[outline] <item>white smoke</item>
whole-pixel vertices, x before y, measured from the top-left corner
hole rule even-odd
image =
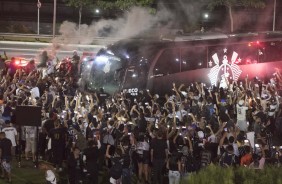
[[[125,13],[123,17],[116,19],[111,19],[109,20],[103,19],[97,22],[94,22],[90,25],[83,24],[79,27],[76,23],[66,21],[62,23],[59,30],[60,36],[54,39],[53,42],[55,45],[59,43],[60,44],[90,44],[98,37],[107,37],[116,41],[120,39],[129,38],[137,35],[147,30],[159,26],[160,22],[166,25],[171,24],[172,14],[165,10],[159,11],[155,14],[150,13],[149,9],[137,7],[133,7],[131,10]]]

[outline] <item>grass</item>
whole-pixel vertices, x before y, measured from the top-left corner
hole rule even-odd
[[[45,178],[45,173],[37,168],[35,168],[32,162],[33,161],[29,161],[23,160],[22,159],[21,168],[19,168],[17,163],[15,158],[12,162],[12,184],[44,184],[46,183]],[[3,184],[8,183],[5,180],[1,179],[0,180],[0,184]]]

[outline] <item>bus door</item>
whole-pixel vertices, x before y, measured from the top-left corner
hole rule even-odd
[[[148,73],[145,65],[138,66],[130,66],[126,69],[124,77],[123,84],[122,88],[124,92],[128,93],[132,96],[136,96],[140,91],[145,89],[147,81],[147,75]]]

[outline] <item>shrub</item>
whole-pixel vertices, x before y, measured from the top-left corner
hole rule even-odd
[[[206,168],[201,170],[196,174],[192,174],[183,179],[182,183],[195,184],[251,184],[282,184],[282,172],[281,168],[276,167],[272,166],[266,167],[262,170],[258,170],[250,169],[244,167],[232,168],[223,168],[219,166],[211,165],[210,166]]]

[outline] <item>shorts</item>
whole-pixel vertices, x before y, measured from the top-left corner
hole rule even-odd
[[[138,163],[149,164],[150,161],[149,156],[150,155],[144,154],[137,154],[137,159]]]
[[[248,130],[248,126],[247,121],[237,120],[237,125],[240,130],[241,131],[247,132],[246,131]]]
[[[25,152],[29,152],[30,151],[33,153],[37,152],[36,151],[36,143],[35,138],[28,138],[27,137],[26,142]]]
[[[12,172],[11,171],[11,166],[10,162],[9,162],[4,159],[1,164],[2,168],[8,173]]]

